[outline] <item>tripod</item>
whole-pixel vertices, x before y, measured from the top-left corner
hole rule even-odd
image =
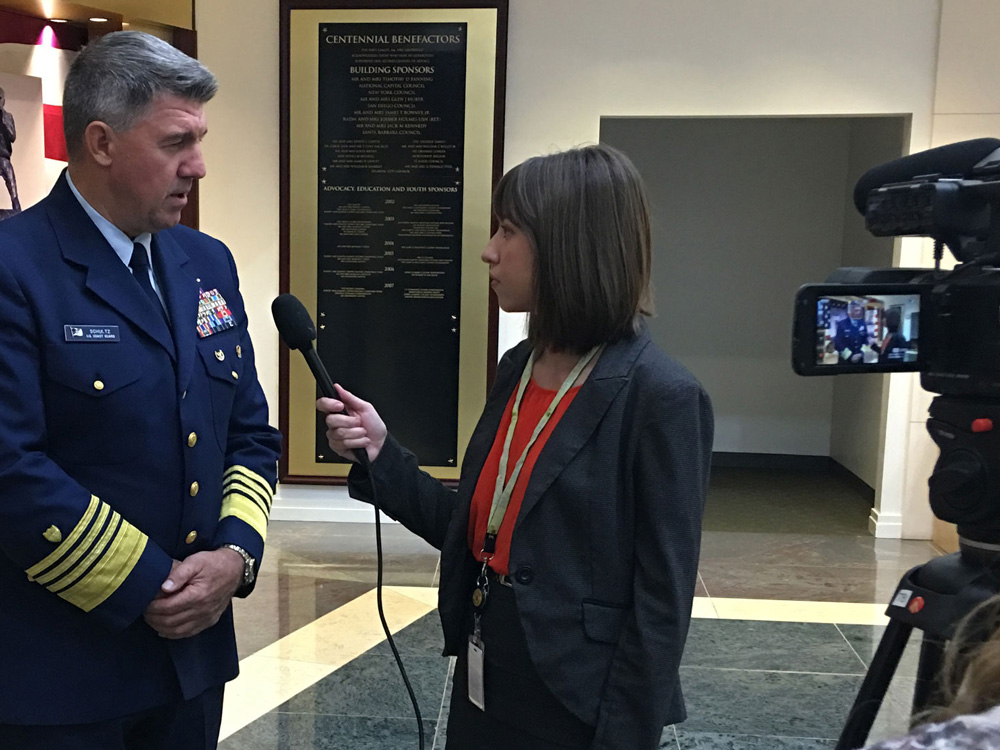
[[[902,577],[886,613],[890,619],[837,744],[835,750],[854,750],[864,745],[913,628],[923,631],[912,709],[912,716],[932,705],[935,685],[941,670],[946,642],[954,636],[957,624],[983,602],[1000,593],[1000,502],[1000,462],[996,461],[1000,440],[992,427],[995,422],[1000,433],[1000,404],[965,397],[937,396],[931,404],[928,430],[942,451],[929,482],[931,507],[938,518],[958,524],[960,551],[914,567]],[[970,644],[986,641],[995,626],[986,622],[972,628]]]

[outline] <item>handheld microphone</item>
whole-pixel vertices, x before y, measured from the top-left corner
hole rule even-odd
[[[272,301],[272,313],[279,335],[289,348],[302,353],[324,396],[339,400],[333,382],[313,345],[316,335],[314,324],[309,314],[299,299],[286,292]],[[376,593],[379,618],[413,707],[417,724],[419,748],[423,750],[425,746],[424,729],[418,703],[385,617],[382,597],[383,581],[383,558],[379,512],[376,483],[369,471],[372,503],[375,509],[375,520],[377,559],[377,572]],[[369,468],[368,452],[363,448],[352,450],[361,467]],[[350,414],[345,406],[343,413]]]
[[[863,216],[866,212],[869,192],[890,183],[906,182],[922,175],[940,175],[948,177],[966,177],[1000,148],[1000,140],[993,138],[978,138],[937,147],[897,159],[870,169],[857,181],[854,193],[854,202],[857,209]]]
[[[275,324],[281,338],[290,349],[301,351],[323,395],[329,398],[340,400],[332,380],[317,352],[313,346],[313,342],[316,338],[316,330],[310,315],[299,299],[293,295],[288,293],[280,295],[273,300],[271,308]],[[356,448],[353,452],[360,465],[367,468],[369,464],[368,456],[365,448]],[[346,406],[343,413],[349,414]]]

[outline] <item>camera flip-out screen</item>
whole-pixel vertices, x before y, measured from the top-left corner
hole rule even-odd
[[[914,371],[920,369],[919,337],[921,300],[923,291],[919,286],[894,284],[834,285],[807,285],[801,288],[796,298],[795,331],[793,345],[793,366],[798,374],[811,375],[870,372]]]

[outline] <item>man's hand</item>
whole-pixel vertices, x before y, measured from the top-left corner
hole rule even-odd
[[[145,621],[163,637],[174,639],[190,637],[216,624],[230,602],[242,579],[244,561],[238,553],[228,548],[221,548],[217,550],[196,553],[180,562],[175,561],[168,577],[161,587],[160,593],[148,606],[144,615]]]

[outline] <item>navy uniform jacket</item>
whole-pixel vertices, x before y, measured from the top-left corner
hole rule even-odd
[[[713,416],[710,400],[695,378],[679,363],[657,348],[644,326],[638,336],[608,346],[546,442],[531,473],[513,533],[509,565],[518,611],[532,661],[550,691],[581,720],[596,728],[593,750],[651,750],[658,747],[663,726],[686,718],[678,670],[691,615],[713,439]],[[457,493],[419,470],[416,458],[390,437],[372,467],[380,508],[442,551],[439,607],[448,655],[467,647],[466,614],[478,570],[467,544],[471,497],[531,348],[524,341],[501,359],[491,394],[467,448]],[[367,472],[355,465],[350,474],[351,495],[371,501]]]
[[[217,624],[192,639],[160,639],[141,617],[170,571],[172,561],[231,541],[261,559],[281,437],[267,423],[267,407],[257,376],[233,259],[223,243],[180,225],[153,238],[154,269],[169,312],[170,328],[79,204],[62,175],[49,197],[16,217],[0,222],[0,682],[0,724],[64,724],[100,721],[199,693],[234,677],[239,669],[230,607]],[[201,339],[195,331],[200,293],[214,290],[226,300],[236,325]],[[85,326],[105,328],[107,340],[86,340]]]
[[[855,321],[849,317],[843,319],[837,323],[837,330],[834,337],[834,345],[836,350],[841,357],[841,361],[850,363],[850,359],[844,360],[842,354],[845,349],[850,351],[851,356],[863,353],[861,348],[868,343],[869,335],[864,321]]]

